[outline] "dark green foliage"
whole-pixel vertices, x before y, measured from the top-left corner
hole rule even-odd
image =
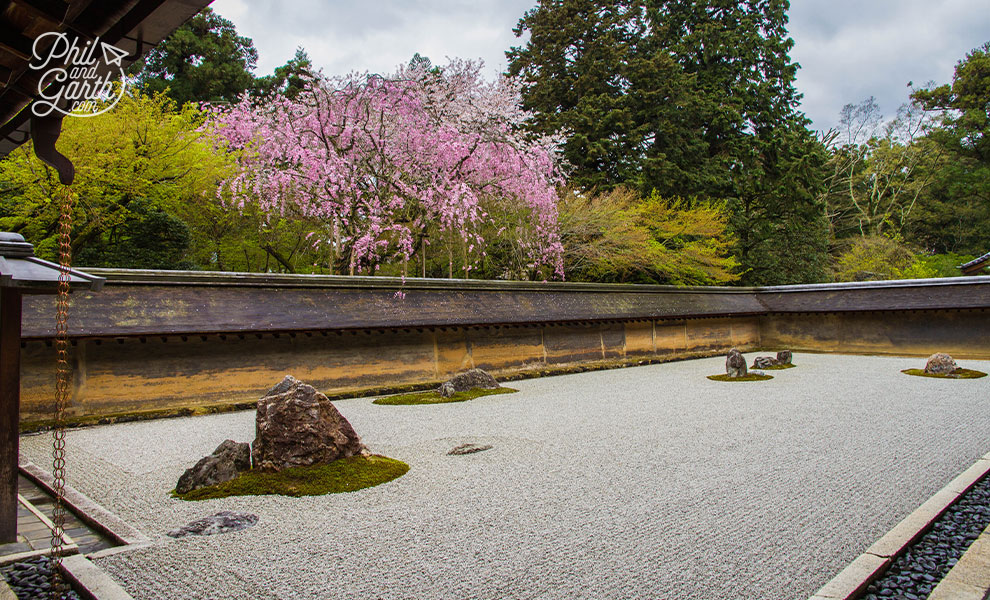
[[[146,92],[160,92],[168,90],[168,95],[180,106],[186,102],[217,101],[233,102],[254,84],[252,72],[256,65],[258,56],[251,39],[238,35],[232,23],[214,12],[211,8],[206,8],[175,31],[165,40],[129,69],[129,73],[137,77],[139,86]]]
[[[608,188],[622,184],[633,185],[646,195],[654,190],[665,196],[693,196],[726,201],[733,215],[730,223],[739,243],[735,253],[742,264],[744,284],[799,283],[825,278],[827,229],[818,201],[824,177],[825,150],[807,129],[808,121],[797,109],[800,98],[793,85],[797,67],[787,56],[793,44],[786,31],[787,0],[718,1],[702,3],[674,0],[604,2],[600,0],[545,0],[524,15],[515,32],[531,34],[527,45],[509,50],[509,73],[523,77],[525,107],[539,113],[530,126],[539,133],[566,131],[565,156],[574,167],[572,181],[579,186]]]
[[[116,267],[150,269],[191,269],[194,265],[184,258],[191,239],[189,228],[184,222],[142,200],[135,200],[128,204],[129,218],[118,227],[108,229],[81,251],[75,259],[79,264],[94,267]]]
[[[292,100],[305,88],[306,80],[314,75],[313,65],[309,56],[303,48],[300,47],[296,49],[294,57],[288,60],[285,65],[275,68],[273,75],[259,77],[254,82],[251,94],[260,101],[279,93]]]
[[[354,491],[382,484],[404,475],[410,469],[406,463],[379,455],[356,456],[335,461],[329,464],[290,468],[277,472],[251,470],[243,473],[233,480],[216,485],[197,489],[181,495],[173,493],[175,497],[192,501],[234,496],[257,495],[311,496]]]
[[[475,388],[469,391],[456,393],[448,398],[442,396],[434,390],[414,393],[396,395],[375,399],[372,404],[385,405],[414,405],[462,402],[485,396],[512,393],[519,391],[505,386],[493,389],[487,389]]]
[[[957,368],[949,374],[926,373],[923,369],[905,369],[900,372],[910,375],[933,378],[950,379],[973,379],[986,377],[987,373],[979,371],[967,369]]]
[[[956,67],[952,83],[913,92],[912,98],[921,108],[941,115],[940,125],[929,133],[928,138],[940,146],[947,156],[944,166],[936,173],[929,193],[922,197],[920,209],[913,212],[908,227],[908,233],[912,240],[934,252],[981,255],[990,249],[990,138],[990,41],[969,53]]]
[[[728,374],[714,375],[707,376],[707,378],[714,381],[727,382],[740,382],[763,381],[773,379],[773,376],[767,375],[757,375],[749,372],[747,375],[739,377],[730,377]]]

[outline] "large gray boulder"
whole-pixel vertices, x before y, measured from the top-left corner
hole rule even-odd
[[[176,492],[183,494],[190,491],[232,480],[242,472],[251,468],[251,454],[249,444],[236,442],[228,439],[221,443],[212,454],[200,460],[180,477],[176,486]]]
[[[488,389],[496,389],[500,387],[497,381],[489,374],[481,369],[474,368],[456,375],[446,382],[441,385],[438,390],[439,395],[448,398],[452,396],[456,393],[468,391],[475,388]]]
[[[733,348],[728,352],[726,359],[726,371],[729,377],[733,378],[746,376],[747,372],[747,368],[746,361],[741,352],[737,349]]]
[[[256,438],[252,445],[252,455],[255,468],[271,471],[278,471],[292,467],[325,464],[341,459],[357,455],[367,455],[368,451],[350,424],[333,405],[328,398],[311,386],[297,380],[289,375],[270,390],[258,402],[256,417]]]
[[[924,369],[924,373],[946,375],[950,374],[957,368],[957,364],[950,355],[943,353],[935,353],[929,357]]]

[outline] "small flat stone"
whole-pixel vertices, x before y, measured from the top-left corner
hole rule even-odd
[[[213,515],[199,519],[181,527],[168,531],[167,535],[174,538],[178,538],[190,535],[196,535],[203,536],[243,530],[255,525],[259,519],[257,515],[230,511],[221,511]]]
[[[451,455],[462,455],[471,454],[488,450],[494,447],[491,445],[482,445],[469,443],[465,443],[455,447],[446,454]]]

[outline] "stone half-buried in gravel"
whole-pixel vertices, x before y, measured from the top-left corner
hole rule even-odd
[[[255,525],[259,519],[257,515],[232,511],[221,511],[212,515],[196,520],[181,527],[168,531],[167,535],[174,538],[184,537],[188,535],[205,536],[243,530]]]
[[[282,381],[271,389],[258,402],[256,417],[256,438],[252,446],[253,468],[269,471],[278,471],[288,468],[330,463],[337,460],[354,456],[367,456],[368,451],[351,425],[341,414],[326,396],[311,386],[287,375]]]
[[[448,451],[446,455],[455,456],[472,454],[492,449],[494,447],[489,444],[483,444],[465,443],[457,446]]]
[[[499,383],[488,373],[482,369],[474,368],[467,371],[457,374],[447,381],[442,384],[437,390],[440,396],[447,398],[451,397],[456,393],[469,391],[473,389],[496,389],[500,387]]]

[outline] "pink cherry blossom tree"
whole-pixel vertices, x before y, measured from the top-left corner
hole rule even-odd
[[[350,74],[343,77],[316,77],[294,100],[279,96],[262,105],[254,105],[246,98],[234,106],[213,108],[209,125],[224,146],[238,150],[239,167],[223,188],[239,206],[255,201],[267,214],[313,217],[324,226],[312,234],[314,243],[330,245],[336,258],[335,272],[373,272],[384,260],[407,260],[427,251],[429,229],[460,238],[466,255],[484,256],[484,230],[500,229],[494,215],[504,214],[506,206],[525,217],[525,232],[516,223],[501,228],[514,230],[534,272],[546,277],[562,277],[562,249],[557,231],[557,187],[562,181],[557,151],[560,139],[528,135],[520,126],[528,115],[521,109],[519,82],[503,76],[490,81],[481,76],[482,63],[455,60],[440,69],[417,63],[388,76]]]

